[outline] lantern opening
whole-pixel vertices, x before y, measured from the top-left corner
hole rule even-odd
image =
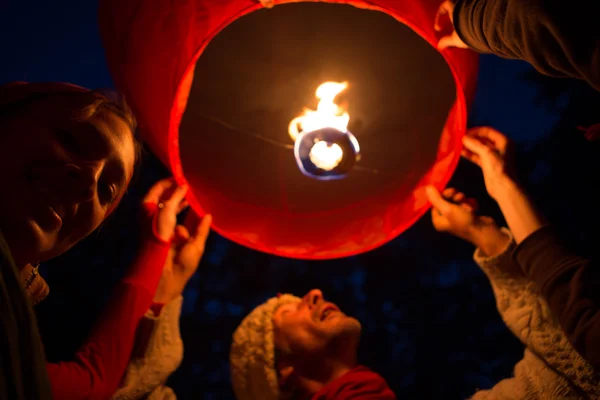
[[[430,208],[423,190],[426,184],[446,185],[460,157],[461,137],[466,129],[466,107],[473,93],[477,68],[477,56],[471,52],[453,49],[438,53],[433,23],[439,2],[424,0],[330,0],[303,2],[275,0],[273,9],[265,9],[255,0],[182,0],[164,7],[141,0],[100,0],[100,28],[115,86],[125,94],[139,119],[147,143],[163,162],[168,165],[179,183],[189,184],[188,199],[196,212],[213,214],[213,229],[233,241],[261,251],[295,258],[324,259],[353,255],[378,247],[407,229]],[[345,175],[344,179],[314,179],[299,167],[295,145],[286,134],[289,124],[306,107],[315,110],[314,89],[326,82],[349,82],[351,90],[341,91],[334,100],[350,117],[345,130],[329,126],[303,133],[306,154],[299,158],[314,165],[313,175]],[[324,165],[323,153],[334,161]]]
[[[413,199],[413,190],[435,162],[441,135],[456,97],[453,77],[444,59],[435,49],[412,30],[385,13],[339,4],[317,3],[292,3],[254,11],[232,22],[210,41],[197,61],[187,106],[181,122],[179,140],[183,172],[200,204],[213,214],[223,231],[241,233],[263,249],[302,256],[346,255],[349,248],[365,248],[390,236],[388,230],[413,214],[405,208]],[[314,147],[319,141],[338,146],[343,154],[339,164],[330,169],[317,167]],[[291,153],[290,137],[296,140]]]

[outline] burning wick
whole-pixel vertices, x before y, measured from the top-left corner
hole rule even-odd
[[[337,143],[329,143],[325,141],[317,141],[310,150],[309,157],[313,164],[319,168],[329,172],[338,166],[343,157],[343,150]]]
[[[311,178],[326,180],[343,178],[359,158],[360,149],[357,140],[347,129],[350,117],[346,110],[335,103],[335,97],[348,87],[348,82],[326,82],[318,87],[315,94],[319,101],[317,109],[313,110],[305,108],[303,114],[290,121],[288,132],[290,136],[295,142],[294,152],[298,166],[303,173]]]

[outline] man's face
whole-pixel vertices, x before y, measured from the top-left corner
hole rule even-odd
[[[273,315],[275,347],[295,354],[304,355],[308,358],[317,357],[334,356],[338,353],[356,352],[361,330],[361,325],[356,319],[346,316],[335,304],[324,301],[322,292],[317,289],[313,289],[304,296],[302,300],[296,303],[290,303],[280,306]]]

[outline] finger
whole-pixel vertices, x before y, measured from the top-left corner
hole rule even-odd
[[[212,217],[209,213],[202,218],[202,219],[197,227],[193,240],[195,244],[199,246],[203,249],[206,241],[210,232],[210,228],[212,223]]]
[[[471,136],[465,136],[461,139],[465,148],[476,155],[480,158],[486,156],[491,151],[490,147],[485,145],[482,141],[475,137]]]
[[[432,203],[433,207],[443,215],[447,214],[451,208],[451,203],[444,200],[440,193],[436,188],[432,186],[428,186],[426,189],[426,193],[429,200]]]
[[[191,236],[188,230],[185,226],[181,225],[177,225],[175,231],[176,235],[185,240],[189,240],[189,239]]]
[[[495,224],[495,220],[491,217],[487,216],[482,216],[478,217],[479,221],[484,224]]]
[[[144,203],[149,203],[158,204],[160,201],[164,193],[170,189],[175,185],[175,181],[171,178],[167,178],[156,182],[148,192],[144,198]]]
[[[446,35],[448,36],[443,36],[438,42],[438,49],[441,50],[448,49],[446,48],[456,47],[456,44],[453,35]]]
[[[493,128],[489,127],[477,127],[469,130],[466,134],[476,136],[479,138],[484,138],[493,144],[496,149],[503,151],[506,147],[508,143],[508,139],[505,135]]]
[[[448,10],[447,3],[445,0],[439,7],[435,17],[434,24],[434,30],[438,32],[442,29],[440,23],[440,18],[448,14]]]
[[[189,202],[184,198],[179,205],[178,208],[177,212],[178,214],[185,210],[188,206],[189,208]]]
[[[169,198],[164,201],[165,207],[172,211],[176,212],[179,208],[181,203],[183,202],[188,189],[187,186],[177,186]]]
[[[446,188],[442,193],[442,197],[446,199],[450,199],[456,193],[456,189],[449,187],[450,188]]]
[[[461,156],[466,159],[470,161],[479,166],[481,166],[480,160],[478,156],[469,150],[463,148],[461,151]]]
[[[188,230],[185,226],[181,225],[177,225],[175,229],[175,232],[174,239],[177,244],[183,244],[188,242],[190,238],[190,235]]]
[[[474,198],[467,198],[465,202],[465,203],[469,205],[473,211],[477,211],[479,209],[479,205],[476,199]]]
[[[458,192],[452,196],[452,201],[456,203],[460,203],[464,201],[466,197],[464,193],[460,192]]]
[[[475,212],[474,208],[469,204],[467,203],[461,203],[460,206],[463,209],[471,213]]]

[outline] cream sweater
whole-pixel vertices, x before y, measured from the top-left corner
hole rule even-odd
[[[134,400],[138,399],[159,400],[175,400],[176,396],[172,389],[165,386],[166,380],[179,366],[183,358],[183,345],[180,334],[179,321],[183,300],[182,296],[165,305],[157,318],[152,311],[148,311],[145,317],[140,323],[137,334],[136,343],[131,359],[120,387],[113,397],[112,400]]]
[[[515,365],[513,377],[502,380],[489,390],[482,390],[475,393],[471,400],[531,400],[536,399],[545,400],[600,399],[600,374],[596,371],[574,350],[545,301],[540,295],[534,283],[518,273],[519,269],[512,260],[512,252],[516,246],[508,229],[502,229],[511,238],[510,243],[502,253],[494,257],[484,257],[478,248],[474,254],[474,259],[490,280],[496,300],[498,311],[507,326],[525,346],[524,357]],[[512,266],[512,271],[507,270],[506,266]]]

